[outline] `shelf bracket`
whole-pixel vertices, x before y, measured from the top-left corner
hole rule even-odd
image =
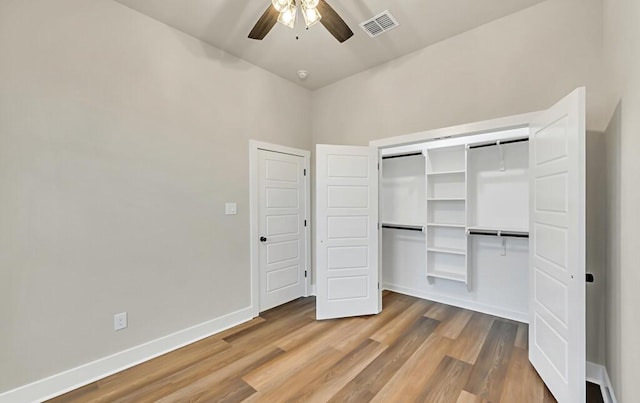
[[[501,243],[502,247],[501,252],[501,256],[506,256],[506,247],[507,239],[503,237],[501,237]]]
[[[505,171],[504,151],[500,140],[499,139],[496,143],[498,149],[499,157],[499,170],[501,171]]]

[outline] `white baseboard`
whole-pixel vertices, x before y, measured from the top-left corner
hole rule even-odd
[[[462,308],[480,312],[521,322],[528,323],[528,313],[519,312],[484,304],[478,303],[474,301],[465,300],[440,294],[430,293],[421,290],[413,289],[388,283],[384,283],[382,288],[392,291],[416,297]]]
[[[316,290],[316,285],[314,284],[312,284],[310,288],[310,291],[309,296],[315,296],[317,295]]]
[[[607,370],[604,366],[587,361],[586,370],[586,380],[592,383],[600,385],[602,395],[605,403],[617,403],[615,395]]]
[[[27,402],[39,402],[55,397],[136,365],[205,338],[252,319],[254,308],[248,307],[223,316],[185,329],[80,366],[34,382],[0,394],[0,403]]]

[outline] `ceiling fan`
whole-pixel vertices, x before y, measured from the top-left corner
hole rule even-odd
[[[319,22],[341,43],[353,36],[353,32],[345,22],[325,0],[297,0],[306,24],[307,28]],[[297,14],[296,0],[272,0],[272,3],[266,10],[257,22],[247,37],[252,39],[261,40],[266,36],[277,22],[279,22],[291,28],[294,27]]]

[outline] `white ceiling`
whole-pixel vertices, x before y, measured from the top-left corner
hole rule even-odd
[[[258,41],[246,38],[254,24],[270,4],[270,0],[115,0],[127,6],[276,74],[310,89],[319,88],[364,70],[456,35],[538,3],[545,0],[326,0],[340,14],[354,32],[354,36],[342,44],[336,41],[320,23],[306,31],[300,21],[293,30],[279,24],[274,27],[264,40]],[[358,24],[387,9],[396,17],[401,26],[372,39],[360,28]],[[299,81],[296,72],[301,69],[308,70],[310,76],[304,81]]]

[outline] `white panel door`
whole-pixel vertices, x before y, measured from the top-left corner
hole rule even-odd
[[[364,147],[317,145],[316,152],[316,220],[317,319],[324,319],[374,314],[380,313],[378,254],[378,154],[376,148]]]
[[[549,389],[559,402],[585,402],[585,396],[585,177],[585,88],[579,88],[532,122],[530,136],[530,177],[531,183],[530,206],[530,291],[529,358]]]
[[[270,151],[259,150],[259,226],[260,232],[259,264],[260,312],[303,296],[305,291],[305,205],[304,158]]]

